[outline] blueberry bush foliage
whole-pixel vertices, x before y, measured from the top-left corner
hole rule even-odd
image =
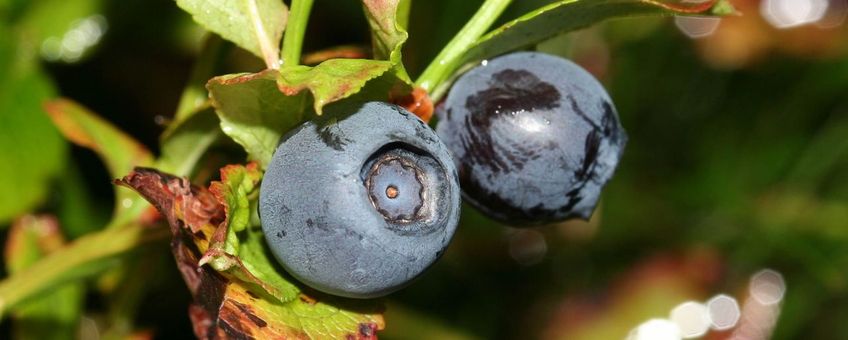
[[[4,20],[0,42],[0,165],[0,225],[8,225],[4,257],[6,274],[0,283],[0,316],[10,322],[18,338],[64,338],[81,331],[79,319],[91,307],[90,295],[100,296],[100,333],[115,337],[148,334],[133,325],[144,305],[149,282],[178,270],[192,298],[183,306],[196,337],[269,338],[372,338],[393,327],[415,330],[415,312],[408,313],[395,324],[383,316],[388,307],[383,299],[355,300],[335,297],[311,290],[286,274],[269,254],[256,213],[259,183],[281,136],[304,121],[322,114],[325,108],[346,101],[384,101],[402,104],[413,110],[424,102],[438,103],[445,96],[453,80],[470,65],[511,51],[531,49],[554,38],[612,19],[651,16],[723,16],[737,13],[727,0],[694,2],[671,0],[554,0],[514,17],[502,17],[512,0],[485,0],[418,74],[411,73],[404,62],[422,57],[404,54],[407,40],[428,38],[409,35],[408,26],[417,19],[412,0],[361,0],[361,11],[345,14],[363,16],[371,37],[370,49],[349,45],[304,53],[309,19],[331,2],[264,0],[177,0],[169,5],[180,8],[205,32],[184,89],[172,89],[178,105],[169,116],[156,146],[150,141],[141,142],[71,98],[62,98],[50,77],[42,62],[43,58],[75,58],[73,49],[52,46],[66,41],[68,25],[97,31],[97,10],[105,5],[97,0],[49,0],[32,2],[10,0],[0,2],[0,13]],[[114,209],[108,214],[89,204],[91,193],[82,185],[85,169],[67,165],[72,154],[84,149],[92,151],[113,180]],[[231,53],[251,54],[260,67],[224,68],[222,61]],[[510,292],[485,292],[493,296]]]

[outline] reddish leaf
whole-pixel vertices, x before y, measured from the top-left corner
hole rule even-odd
[[[227,213],[239,214],[245,207],[241,199],[246,199],[248,193],[257,188],[260,175],[257,165],[253,163],[246,166],[228,166],[222,169],[222,180],[211,185],[209,190],[191,185],[187,179],[166,174],[153,169],[139,168],[115,183],[133,188],[154,205],[169,222],[173,234],[172,249],[179,268],[194,298],[194,304],[189,309],[189,315],[193,323],[195,334],[200,338],[288,338],[322,337],[375,338],[377,331],[385,326],[378,308],[327,296],[315,299],[322,294],[307,296],[299,288],[276,272],[265,252],[251,248],[257,246],[264,247],[264,240],[256,238],[256,232],[248,233],[248,237],[241,246],[250,251],[239,255],[228,253],[227,235],[232,231],[234,221]],[[208,266],[199,265],[204,257],[229,260],[226,270],[219,272]]]
[[[369,57],[370,53],[367,49],[361,46],[353,45],[344,45],[309,53],[302,58],[302,65],[316,65],[324,61],[331,59],[363,59]]]
[[[45,109],[54,123],[65,137],[74,143],[94,151],[104,160],[111,175],[116,176],[127,173],[135,166],[143,166],[152,164],[152,156],[146,147],[136,141],[131,137],[77,103],[66,99],[57,99],[44,104]]]

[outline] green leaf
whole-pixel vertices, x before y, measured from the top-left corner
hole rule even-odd
[[[256,74],[243,74],[227,75],[213,78],[207,84],[212,103],[220,119],[223,132],[246,150],[250,159],[258,161],[263,168],[268,164],[282,134],[302,122],[307,101],[305,95],[285,96],[277,88],[277,70],[267,70]]]
[[[189,114],[181,120],[172,122],[161,138],[161,155],[157,161],[157,167],[180,176],[189,176],[199,160],[213,143],[223,136],[220,126],[220,121],[212,108],[208,106]]]
[[[235,256],[239,255],[239,240],[237,235],[245,230],[250,222],[250,215],[251,209],[248,195],[254,194],[255,189],[258,189],[258,183],[262,176],[255,163],[251,163],[249,167],[230,165],[220,169],[221,180],[213,182],[210,186],[209,190],[223,207],[226,219],[219,227],[227,230],[225,238],[220,240],[213,240],[223,243],[222,248],[226,254]],[[205,261],[201,260],[201,264]]]
[[[12,312],[15,338],[22,339],[69,339],[76,329],[83,305],[84,286],[79,283],[71,283],[60,286],[53,290],[15,308]],[[18,273],[49,253],[54,251],[62,246],[64,242],[56,219],[51,217],[26,215],[19,219],[12,227],[8,236],[4,257],[8,270],[13,274]]]
[[[376,339],[378,331],[386,326],[379,309],[373,302],[344,300],[329,296],[322,295],[319,300],[302,294],[292,301],[282,304],[275,303],[266,299],[255,299],[251,297],[251,292],[242,285],[230,284],[226,288],[219,314],[219,323],[240,324],[245,334],[257,339],[284,338],[330,339]],[[258,327],[245,318],[232,317],[249,313],[251,320],[262,320],[266,327]]]
[[[205,255],[199,262],[201,266],[208,262],[218,271],[226,272],[248,283],[256,285],[281,302],[287,302],[296,299],[299,289],[282,277],[266,255],[264,235],[257,223],[251,227],[251,214],[256,212],[255,202],[258,195],[258,184],[263,176],[254,162],[247,166],[230,165],[220,169],[221,180],[211,183],[209,190],[223,207],[226,218],[213,235]],[[227,234],[222,234],[221,227]]]
[[[720,8],[719,14],[728,14],[728,8],[733,9],[727,0],[715,0],[698,3],[679,3],[671,1],[641,0],[565,0],[553,3],[526,14],[505,24],[482,37],[472,44],[460,60],[460,64],[496,56],[523,47],[533,45],[556,35],[586,27],[604,20],[619,17],[648,16],[665,16],[694,14],[703,15],[712,14],[711,8]]]
[[[263,59],[269,68],[276,68],[279,63],[279,48],[288,13],[286,6],[281,0],[241,0],[237,1],[223,0],[177,0],[177,5],[184,10],[192,15],[195,22]]]
[[[249,226],[251,209],[255,212],[258,195],[258,183],[262,176],[254,164],[246,166],[230,165],[221,170],[221,181],[212,183],[210,190],[226,210],[228,235],[225,248],[230,254],[239,256],[240,264],[253,276],[246,281],[241,275],[235,275],[247,283],[229,288],[224,304],[225,309],[227,300],[249,302],[256,316],[265,320],[275,320],[290,328],[282,333],[291,336],[304,333],[310,338],[341,338],[348,335],[361,333],[363,325],[367,325],[365,332],[374,333],[383,319],[374,315],[342,310],[325,302],[319,302],[302,295],[299,288],[282,275],[282,269],[275,265],[264,238],[264,234],[258,225]],[[266,299],[251,299],[245,292],[254,283],[259,285],[278,300]],[[263,331],[254,334],[258,339],[270,334]],[[366,301],[358,304],[366,307],[373,304]]]
[[[250,214],[251,208],[248,196],[258,194],[258,184],[262,177],[262,173],[253,165],[243,166],[230,165],[221,169],[221,180],[212,183],[210,190],[215,196],[224,206],[227,219],[226,221],[231,232],[239,232],[245,230],[250,222]],[[231,253],[235,256],[239,253]]]
[[[308,90],[313,96],[313,107],[315,112],[320,115],[324,106],[351,96],[358,93],[371,81],[377,79],[395,66],[393,62],[389,61],[368,60],[362,59],[329,59],[314,67],[303,66],[287,67],[281,68],[278,85],[280,91],[287,95],[292,96],[300,93],[304,90]],[[384,100],[389,97],[389,93],[396,87],[409,88],[409,81],[392,75],[393,79],[382,79],[392,84],[389,89],[382,87],[378,90],[372,89],[376,92],[385,91],[385,93],[374,93],[375,96]]]
[[[731,1],[727,0],[718,0],[708,12],[713,15],[720,16],[737,15],[738,13]]]
[[[263,169],[267,166],[282,135],[308,118],[313,111],[308,108],[309,99],[304,90],[308,90],[312,94],[314,112],[320,113],[325,105],[353,96],[355,100],[387,100],[395,93],[409,92],[409,83],[397,77],[395,73],[387,71],[393,68],[392,62],[360,59],[329,59],[314,67],[302,66],[284,67],[281,71],[268,70],[253,74],[238,74],[215,77],[206,84],[213,104],[220,119],[223,132],[244,148],[251,160],[258,161]]]
[[[53,96],[55,91],[49,79],[41,73],[36,64],[24,53],[20,53],[20,46],[11,40],[11,36],[4,30],[0,28],[0,113],[0,160],[0,187],[3,188],[0,194],[0,225],[4,225],[12,218],[34,207],[45,199],[48,189],[49,181],[60,173],[66,158],[66,144],[41,108],[42,102]]]

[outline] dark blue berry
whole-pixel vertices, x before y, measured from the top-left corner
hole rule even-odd
[[[627,139],[609,95],[594,77],[574,63],[558,57],[534,52],[519,52],[492,59],[461,76],[452,87],[443,105],[439,110],[438,135],[451,150],[458,168],[462,190],[467,201],[490,217],[512,225],[523,225],[555,222],[574,217],[589,219],[596,205],[602,188],[612,176],[624,148]]]
[[[263,229],[272,252],[287,271],[302,282],[321,291],[346,297],[363,298],[382,296],[403,287],[429,267],[444,251],[453,235],[458,221],[460,196],[456,171],[447,149],[428,126],[404,109],[390,104],[373,102],[357,106],[336,106],[318,120],[308,122],[284,136],[265,174],[260,191],[260,212]]]

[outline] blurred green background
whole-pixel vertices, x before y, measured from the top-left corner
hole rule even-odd
[[[537,48],[571,58],[593,72],[608,88],[631,140],[614,180],[605,188],[602,204],[592,220],[520,230],[500,226],[465,207],[459,231],[444,258],[414,285],[387,298],[385,338],[499,338],[620,339],[649,319],[668,318],[672,308],[690,300],[703,303],[722,292],[736,299],[743,314],[731,330],[708,332],[705,339],[725,339],[734,334],[757,338],[792,339],[848,339],[848,166],[848,27],[843,23],[848,5],[845,1],[788,0],[813,7],[787,7],[795,12],[781,13],[780,0],[732,0],[742,15],[711,21],[664,18],[637,18],[613,21],[555,38]],[[170,0],[0,0],[0,224],[5,229],[28,211],[56,215],[65,239],[72,240],[105,224],[114,204],[110,177],[94,152],[64,142],[41,108],[42,101],[64,95],[83,104],[157,152],[159,136],[174,112],[206,33]],[[129,290],[134,298],[88,290],[80,304],[66,307],[85,312],[66,321],[77,337],[187,338],[193,335],[186,310],[190,298],[164,243],[140,250],[144,270],[136,274],[143,288]],[[476,10],[481,1],[414,1],[404,59],[413,79]],[[303,47],[306,53],[340,45],[369,45],[369,32],[358,1],[317,0]],[[253,72],[263,69],[261,60],[233,47],[216,73]],[[823,5],[826,9],[819,21],[793,27],[777,28],[798,19],[801,10]],[[547,2],[515,1],[499,21],[504,22]],[[768,274],[767,294],[778,302],[757,305],[757,272]],[[214,149],[220,159],[243,161],[243,153],[226,143]],[[125,305],[123,325],[114,326],[115,298],[136,301]],[[0,325],[0,338],[9,338],[21,326],[7,316]],[[3,276],[14,269],[7,257]],[[103,286],[102,279],[88,285]]]

